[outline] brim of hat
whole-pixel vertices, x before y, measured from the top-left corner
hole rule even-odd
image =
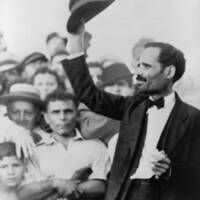
[[[26,101],[31,102],[35,104],[42,110],[44,109],[44,104],[42,100],[38,99],[38,98],[27,94],[23,94],[23,95],[20,93],[16,93],[18,92],[11,94],[7,94],[0,96],[0,104],[8,105],[8,104],[13,102],[16,101]]]
[[[111,84],[112,84],[118,80],[125,78],[132,77],[133,76],[132,72],[131,74],[125,75],[118,77],[114,78],[104,82],[101,86],[101,88],[103,88]]]
[[[110,1],[106,0],[81,0],[79,5],[77,5],[75,9],[70,12],[72,12],[67,22],[67,31],[70,33],[76,32],[81,23],[82,18],[83,19],[85,24],[87,22],[93,18],[105,9],[112,3],[115,1],[113,0]]]

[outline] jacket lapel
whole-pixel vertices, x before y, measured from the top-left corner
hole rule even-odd
[[[125,118],[127,118],[121,124],[121,132],[125,133],[126,131],[126,135],[122,134],[119,135],[119,137],[117,145],[113,164],[111,172],[111,176],[109,180],[109,186],[111,185],[115,185],[115,190],[111,190],[109,195],[108,193],[107,196],[111,196],[113,197],[117,196],[118,193],[130,169],[131,164],[133,156],[136,150],[140,133],[141,128],[141,124],[143,120],[145,112],[145,101],[144,100],[133,112],[129,112]]]
[[[176,145],[180,140],[183,136],[185,132],[185,129],[187,125],[188,114],[184,104],[180,99],[178,95],[176,93],[175,98],[176,96],[176,101],[173,109],[171,113],[163,131],[159,142],[157,146],[159,150],[165,150],[165,152],[169,155],[173,150]]]
[[[130,117],[131,121],[130,126],[127,130],[129,131],[129,144],[131,148],[131,156],[133,155],[136,149],[136,147],[138,143],[138,141],[141,131],[143,120],[145,116],[146,111],[145,107],[146,101],[143,102],[143,103],[138,106],[132,114],[131,119]]]

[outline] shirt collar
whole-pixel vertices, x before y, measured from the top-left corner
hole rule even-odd
[[[54,138],[52,134],[47,134],[43,136],[41,140],[37,145],[41,145],[44,144],[48,145],[52,145],[58,142],[54,139]],[[70,138],[70,141],[76,141],[83,140],[83,137],[80,133],[78,129],[75,129],[76,135],[74,137]]]
[[[161,110],[169,106],[169,105],[173,105],[175,102],[175,92],[174,91],[168,95],[164,97],[164,106],[165,107],[161,108]],[[151,96],[150,95],[149,99],[153,100]],[[152,108],[154,107],[147,109],[149,110],[154,109]]]
[[[175,92],[172,92],[171,94],[165,97],[164,96],[165,106],[166,107],[169,105],[173,104],[175,101]]]

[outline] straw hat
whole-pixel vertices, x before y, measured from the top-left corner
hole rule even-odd
[[[17,84],[13,84],[10,88],[9,93],[5,94],[1,96],[0,97],[0,103],[6,105],[14,101],[18,101],[19,100],[31,102],[35,104],[41,108],[42,109],[44,108],[44,104],[42,100],[40,98],[39,92],[33,85],[26,83],[15,83]]]

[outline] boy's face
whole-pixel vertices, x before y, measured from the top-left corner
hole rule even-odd
[[[12,188],[18,186],[21,182],[23,178],[23,176],[25,172],[25,165],[22,160],[18,158],[15,156],[6,156],[1,160],[0,161],[0,187],[4,188],[4,189],[8,188]]]

